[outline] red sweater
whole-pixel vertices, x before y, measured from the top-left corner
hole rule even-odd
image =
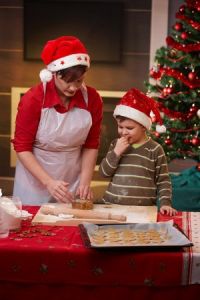
[[[47,84],[44,104],[43,101],[44,93],[42,84],[37,85],[29,90],[25,94],[21,99],[18,106],[18,111],[16,119],[16,123],[14,139],[10,140],[14,145],[15,152],[31,151],[35,142],[35,138],[40,120],[40,117],[42,108],[49,108],[54,107],[58,112],[62,113],[66,112],[74,107],[76,107],[87,110],[91,113],[92,121],[92,125],[85,143],[83,147],[88,148],[97,149],[99,146],[100,129],[102,117],[102,100],[100,96],[94,88],[87,87],[88,97],[88,104],[87,106],[80,90],[77,91],[75,95],[71,98],[68,109],[65,108],[57,92],[55,87],[54,80],[53,80]]]

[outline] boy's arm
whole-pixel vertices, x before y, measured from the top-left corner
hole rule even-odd
[[[117,168],[121,157],[116,155],[115,151],[114,153],[114,149],[116,142],[116,140],[112,142],[109,148],[108,152],[106,156],[102,161],[99,168],[99,172],[102,177],[112,177],[114,174]]]
[[[171,182],[169,174],[167,160],[163,149],[160,145],[158,152],[157,151],[156,168],[156,176],[157,192],[160,203],[160,207],[165,206],[170,206],[171,208],[172,190]]]

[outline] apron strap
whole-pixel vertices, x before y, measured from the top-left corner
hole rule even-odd
[[[83,83],[80,89],[82,93],[84,100],[86,104],[87,107],[88,105],[88,95],[87,88],[85,84],[86,83]]]
[[[43,92],[44,92],[42,104],[42,109],[44,106],[45,99],[46,91],[46,87],[47,83],[45,82],[43,82]]]

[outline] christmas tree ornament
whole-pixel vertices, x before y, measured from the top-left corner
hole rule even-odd
[[[181,35],[180,35],[183,40],[187,39],[188,37],[188,33],[186,32],[182,32]]]
[[[182,29],[182,24],[181,23],[177,23],[174,25],[174,29],[178,31],[181,31]]]
[[[179,9],[180,14],[181,13],[184,13],[185,11],[185,5],[182,5]]]
[[[172,144],[172,140],[169,138],[168,137],[165,141],[164,140],[165,144],[169,146],[170,145]]]
[[[166,87],[164,88],[163,89],[162,94],[164,97],[168,95],[168,88]]]
[[[167,90],[167,94],[171,94],[173,92],[173,88],[172,87],[168,87]]]
[[[154,134],[158,139],[160,137],[160,133],[158,132],[154,132]]]
[[[181,5],[179,9],[180,13],[184,13],[185,11],[185,5]]]
[[[196,167],[197,170],[200,171],[200,163],[198,163]]]
[[[190,144],[190,140],[189,139],[185,139],[183,140],[184,144],[189,145]]]
[[[150,73],[149,73],[151,77],[155,79],[156,80],[160,78],[161,76],[161,72],[159,71],[155,71],[155,70],[153,67],[150,71]]]
[[[196,73],[193,71],[192,71],[188,73],[188,79],[192,81],[196,78]]]
[[[200,118],[200,108],[199,110],[198,108],[197,113],[198,118]]]
[[[171,57],[173,58],[174,57],[177,55],[177,50],[174,48],[172,48],[169,52]]]
[[[194,105],[192,105],[192,107],[188,110],[192,113],[196,113],[197,109],[198,108]]]
[[[200,145],[200,139],[198,137],[194,137],[191,141],[192,144],[196,146]]]

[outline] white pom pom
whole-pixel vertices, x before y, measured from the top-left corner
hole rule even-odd
[[[46,69],[42,69],[44,70],[41,70],[39,75],[42,82],[45,83],[51,81],[52,77],[53,77],[52,73],[48,70]]]
[[[200,109],[198,109],[197,114],[197,115],[200,119]]]
[[[166,132],[166,127],[163,125],[156,125],[156,130],[158,133],[162,133]]]

